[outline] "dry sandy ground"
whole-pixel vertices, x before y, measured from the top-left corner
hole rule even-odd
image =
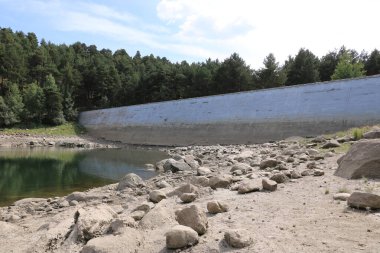
[[[319,166],[325,172],[324,176],[306,176],[299,179],[293,179],[284,184],[279,184],[277,191],[271,192],[262,191],[243,194],[227,189],[212,190],[208,187],[201,187],[199,196],[193,203],[183,204],[176,195],[159,202],[140,222],[136,222],[135,227],[128,227],[120,234],[101,235],[101,244],[108,249],[94,248],[93,252],[175,252],[166,249],[165,233],[177,223],[174,217],[175,210],[195,204],[207,212],[206,205],[211,200],[217,200],[228,204],[230,208],[228,212],[212,215],[208,213],[208,231],[200,239],[198,244],[190,248],[174,251],[178,252],[254,252],[262,253],[277,252],[357,252],[376,253],[380,252],[380,212],[365,210],[358,210],[347,207],[346,201],[333,201],[333,195],[340,191],[368,191],[380,194],[380,182],[365,179],[357,180],[348,180],[332,175],[337,167],[336,160],[341,156],[337,154],[322,160]],[[69,228],[73,225],[74,215],[77,209],[96,207],[105,203],[118,213],[118,218],[124,220],[136,206],[147,200],[146,193],[155,188],[153,183],[160,178],[148,180],[148,191],[124,191],[120,192],[115,190],[116,185],[107,186],[89,191],[88,194],[104,196],[91,201],[81,202],[76,206],[65,207],[48,212],[36,210],[33,214],[12,222],[0,221],[0,252],[78,252],[83,249],[84,244],[65,242]],[[229,247],[223,239],[224,233],[229,229],[245,229],[253,240],[252,244],[246,248],[236,249]],[[177,174],[159,176],[174,187],[165,188],[165,192],[169,192],[182,183],[189,181],[197,173],[190,173],[185,175]],[[17,206],[0,209],[0,218],[4,220],[14,211],[21,212]],[[213,167],[220,162],[224,162],[223,158],[215,158],[210,155],[205,166]],[[213,174],[229,174],[230,166],[220,166]],[[301,163],[294,168],[302,171],[306,163]],[[261,171],[255,167],[252,172],[260,175]],[[187,151],[177,153],[189,153],[190,147]]]

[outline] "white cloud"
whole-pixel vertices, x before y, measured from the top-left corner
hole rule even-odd
[[[359,51],[363,49],[371,50],[377,46],[380,40],[380,36],[377,32],[377,13],[380,8],[380,1],[364,0],[360,1],[348,0],[323,0],[315,1],[293,0],[284,1],[280,0],[255,1],[250,0],[161,0],[157,7],[157,15],[165,22],[176,25],[178,30],[174,36],[177,43],[184,42],[203,49],[203,51],[216,53],[220,58],[224,58],[233,52],[237,52],[249,63],[254,67],[259,67],[265,56],[272,52],[282,63],[289,54],[295,55],[301,47],[308,48],[320,57],[329,51],[344,45]]]

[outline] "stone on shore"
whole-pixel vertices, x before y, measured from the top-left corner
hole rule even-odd
[[[229,209],[228,205],[222,202],[214,200],[207,203],[207,209],[209,213],[214,214],[225,212],[227,212]]]
[[[122,179],[117,186],[116,190],[122,190],[126,188],[135,188],[145,186],[145,183],[143,179],[137,175],[133,173],[127,173]]]
[[[208,227],[208,222],[206,214],[202,209],[195,205],[192,205],[192,206],[184,208],[184,209],[176,211],[175,213],[176,215],[176,219],[180,225],[182,225],[190,227],[196,231],[199,235],[201,235],[205,233]]]
[[[198,194],[192,193],[183,193],[180,197],[181,201],[185,203],[190,203],[194,201],[196,199],[197,195]]]
[[[172,159],[168,159],[163,166],[163,168],[165,172],[170,171],[174,173],[175,173],[179,171],[185,171],[193,169],[186,163],[186,162],[182,160],[183,161],[179,161]]]
[[[342,145],[336,140],[330,140],[328,141],[324,144],[323,144],[321,148],[325,149],[339,147]]]
[[[269,168],[273,168],[277,166],[278,162],[277,160],[273,159],[265,159],[267,160],[263,160],[260,164],[260,169],[265,169],[269,167]]]
[[[203,176],[207,175],[211,173],[211,170],[207,167],[202,167],[204,166],[200,167],[197,169],[197,175],[199,176]]]
[[[358,192],[353,192],[347,200],[347,204],[351,207],[356,208],[363,208],[380,209],[380,196],[375,194],[370,193]]]
[[[347,201],[347,200],[350,196],[352,194],[348,193],[337,193],[333,195],[333,199],[336,200]]]
[[[280,172],[278,173],[277,173],[271,176],[270,179],[271,180],[276,181],[274,182],[281,184],[279,183],[284,183],[288,181],[288,178],[284,173]]]
[[[167,196],[166,195],[163,191],[159,190],[154,190],[149,193],[149,200],[150,200],[155,203],[157,203],[164,199],[166,199]]]
[[[221,176],[215,176],[210,178],[209,180],[209,184],[212,189],[223,188],[228,188],[232,181],[232,177],[225,175]]]
[[[198,243],[198,235],[196,231],[195,231],[191,228],[187,226],[178,225],[170,229],[166,234],[166,247],[169,249],[178,249],[186,247],[192,246]]]
[[[249,246],[251,243],[252,245],[252,239],[245,230],[230,230],[226,232],[225,231],[224,238],[225,240],[228,245],[234,248],[243,248]]]
[[[339,166],[335,173],[336,176],[338,176],[349,179],[358,179],[364,177],[371,179],[380,179],[380,139],[373,139],[371,140],[363,140],[356,142],[344,156],[339,159]]]
[[[363,138],[368,139],[379,139],[380,137],[380,128],[376,127],[378,128],[371,129],[373,130],[367,132],[363,134]]]
[[[244,194],[257,191],[260,191],[260,187],[257,182],[253,180],[248,180],[250,181],[245,181],[241,182],[239,186],[238,187],[238,193],[240,194]]]
[[[262,181],[262,185],[264,190],[271,191],[275,191],[277,188],[277,182],[274,181],[267,178],[263,178]]]

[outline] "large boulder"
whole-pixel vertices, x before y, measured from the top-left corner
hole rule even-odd
[[[180,225],[178,225],[169,230],[166,234],[166,247],[169,249],[178,249],[190,246],[192,246],[198,243],[198,235],[196,231],[189,227]]]
[[[335,173],[336,176],[338,176],[349,179],[358,179],[364,177],[372,179],[376,179],[380,178],[380,139],[374,139],[370,140],[362,140],[358,142],[353,145],[345,156],[341,158],[339,162],[339,166]]]
[[[196,231],[199,235],[201,235],[205,233],[208,227],[208,222],[206,214],[202,209],[195,205],[192,205],[192,206],[184,208],[184,209],[176,211],[175,213],[176,215],[176,219],[180,225],[182,225],[190,227]]]
[[[142,178],[137,175],[133,173],[129,173],[125,175],[119,183],[117,187],[117,190],[122,190],[126,188],[133,188],[145,186],[145,184]]]
[[[347,204],[351,207],[358,208],[363,208],[380,209],[380,196],[375,194],[360,192],[353,192],[347,200]]]
[[[372,130],[367,132],[363,134],[363,138],[368,139],[379,139],[380,137],[380,128],[378,127],[377,127],[373,129]]]

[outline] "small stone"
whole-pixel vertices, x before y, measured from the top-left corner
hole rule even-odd
[[[262,185],[264,190],[271,191],[275,191],[277,188],[277,182],[274,181],[266,178],[263,178],[262,181]]]
[[[327,141],[324,145],[323,144],[321,148],[325,149],[339,147],[342,145],[337,141],[335,140],[329,140],[331,141]]]
[[[203,176],[207,175],[211,173],[211,170],[207,167],[199,167],[197,170],[197,175],[199,176]]]
[[[350,196],[352,194],[348,193],[336,193],[335,195],[334,193],[333,199],[336,200],[346,201]]]
[[[195,185],[198,185],[203,187],[207,187],[211,184],[209,184],[209,179],[207,177],[203,176],[196,176],[191,179],[191,183]]]
[[[324,175],[324,171],[319,169],[315,169],[313,173],[314,176],[323,176]]]
[[[284,182],[288,181],[288,177],[283,173],[282,172],[274,174],[271,178],[270,176],[270,180],[272,180],[278,183],[286,183]]]
[[[351,207],[358,208],[363,208],[380,209],[380,196],[375,194],[360,192],[353,192],[347,200],[347,204]]]
[[[260,191],[260,187],[258,186],[257,182],[251,180],[249,181],[244,181],[241,183],[240,184],[238,188],[238,193],[240,194],[244,194],[257,191]]]
[[[197,206],[196,205],[192,205],[192,206],[184,208],[184,209],[176,211],[175,213],[176,217],[176,219],[180,225],[182,225],[190,227],[196,231],[199,235],[201,235],[205,233],[208,227],[208,222],[207,218],[206,213]]]
[[[180,197],[181,201],[183,201],[185,203],[190,203],[194,201],[196,199],[197,195],[198,194],[192,193],[183,193]]]
[[[158,182],[157,181],[156,186],[161,189],[169,187],[171,187],[171,185],[167,182],[164,180],[162,180]]]
[[[198,243],[198,235],[196,231],[189,227],[180,225],[178,225],[169,230],[166,234],[166,247],[169,249],[178,249],[190,246],[192,246]]]
[[[146,213],[150,211],[151,209],[152,207],[153,209],[154,204],[146,202],[147,203],[143,203],[135,208],[135,209],[132,210],[135,211],[144,211]]]
[[[134,220],[138,221],[140,220],[145,216],[146,212],[142,211],[133,211],[130,215]]]
[[[209,180],[210,187],[213,189],[222,188],[228,188],[228,187],[231,183],[232,182],[232,178],[227,176],[213,176],[215,177],[211,177]]]
[[[227,212],[229,209],[228,205],[224,203],[215,200],[207,203],[207,209],[209,213],[214,214],[225,212]]]
[[[264,169],[269,167],[270,168],[276,167],[278,163],[278,161],[274,159],[265,159],[267,160],[263,160],[260,164],[260,169]]]
[[[290,177],[293,179],[297,179],[302,178],[302,175],[298,172],[293,170],[293,171],[290,172]]]
[[[69,205],[72,206],[76,206],[80,203],[76,200],[73,200],[69,202]]]
[[[309,170],[305,170],[301,172],[301,175],[304,176],[309,176],[310,175],[310,171]]]
[[[149,198],[152,202],[157,203],[161,201],[162,199],[166,199],[166,195],[163,191],[159,190],[154,190],[149,193]]]
[[[145,186],[143,179],[137,175],[133,173],[128,173],[130,174],[126,174],[119,183],[116,189],[118,190],[122,190],[126,188],[134,188],[138,187]]]
[[[252,243],[252,239],[248,234],[246,231],[240,230],[230,230],[226,232],[225,231],[224,238],[225,240],[228,245],[234,248],[243,248],[248,246]]]

